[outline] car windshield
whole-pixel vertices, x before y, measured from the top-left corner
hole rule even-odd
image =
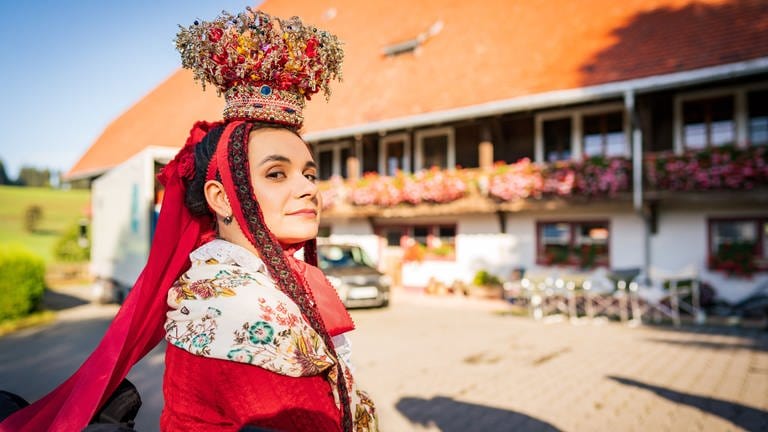
[[[355,267],[373,267],[371,260],[365,253],[362,248],[355,246],[347,246],[325,245],[318,247],[318,262],[321,269],[335,268],[346,267],[344,268]]]

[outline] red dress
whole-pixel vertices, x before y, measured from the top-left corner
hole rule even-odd
[[[253,365],[194,355],[168,343],[166,354],[166,365],[163,389],[165,404],[160,423],[161,431],[198,431],[203,432],[236,431],[245,425],[252,425],[277,431],[340,431],[340,412],[335,404],[329,383],[323,375],[304,377],[293,377],[281,375]]]

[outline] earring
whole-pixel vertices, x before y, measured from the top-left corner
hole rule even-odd
[[[229,225],[232,223],[233,219],[233,215],[230,215],[223,217],[223,222],[225,225]]]

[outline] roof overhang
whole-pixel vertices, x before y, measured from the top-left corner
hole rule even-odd
[[[307,141],[315,142],[389,131],[439,124],[471,118],[485,117],[520,111],[539,109],[555,106],[589,102],[623,96],[628,93],[637,94],[751,75],[768,72],[768,57],[762,57],[751,60],[661,75],[615,82],[586,87],[546,92],[458,108],[431,112],[410,116],[383,120],[333,129],[311,132],[303,135]]]
[[[70,174],[69,173],[62,175],[62,180],[70,182],[75,181],[86,179],[92,179],[100,176],[107,172],[115,166],[108,166],[106,167],[98,167],[100,168],[85,171],[81,171]]]

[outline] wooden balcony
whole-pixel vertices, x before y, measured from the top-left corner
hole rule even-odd
[[[333,179],[320,184],[326,218],[391,218],[482,213],[499,213],[555,210],[587,205],[607,210],[625,208],[632,205],[632,163],[624,158],[560,162],[552,164],[536,164],[524,159],[513,164],[497,164],[490,168],[441,170],[435,169],[415,174],[400,173],[392,178],[371,173],[358,180]],[[644,172],[643,199],[647,202],[671,202],[695,204],[768,204],[768,149],[758,147],[747,149],[725,148],[681,155],[664,153],[646,155],[643,167]]]

